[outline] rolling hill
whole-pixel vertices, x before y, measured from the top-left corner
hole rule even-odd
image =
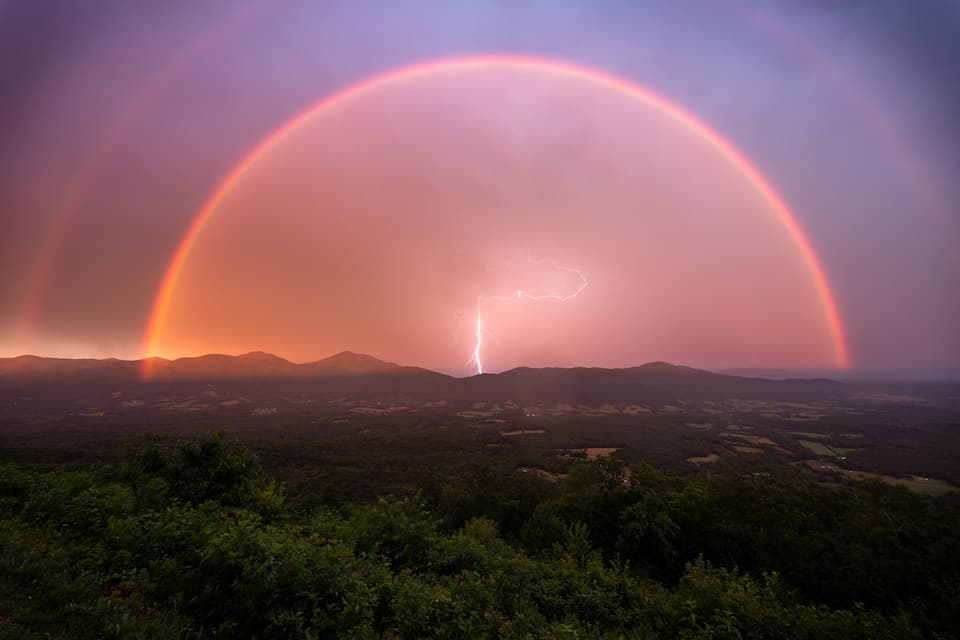
[[[801,380],[772,380],[728,375],[660,362],[622,369],[586,368],[518,368],[500,373],[458,378],[424,369],[386,362],[369,355],[344,351],[323,360],[297,364],[263,351],[234,356],[215,354],[172,360],[154,358],[147,360],[71,360],[28,356],[0,359],[0,387],[25,389],[43,386],[51,397],[83,393],[87,390],[175,387],[182,393],[190,388],[214,383],[257,395],[296,392],[323,398],[348,396],[358,398],[407,398],[445,401],[460,406],[477,402],[560,403],[593,405],[625,403],[659,406],[681,402],[729,399],[801,401],[849,396],[860,387],[825,379]]]

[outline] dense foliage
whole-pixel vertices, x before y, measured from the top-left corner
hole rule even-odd
[[[35,471],[0,466],[0,638],[484,638],[956,638],[960,597],[960,520],[957,510],[879,483],[827,488],[797,476],[757,474],[687,480],[605,459],[576,466],[571,477],[555,485],[525,474],[480,467],[464,471],[460,482],[431,482],[415,495],[353,505],[329,506],[260,475],[255,456],[221,434],[167,448],[152,439],[118,465],[81,471]]]

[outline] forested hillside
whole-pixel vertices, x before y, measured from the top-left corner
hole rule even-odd
[[[960,515],[955,508],[876,482],[824,487],[787,471],[685,479],[607,458],[575,466],[570,477],[553,485],[529,474],[478,466],[465,469],[459,482],[428,482],[418,493],[359,504],[333,504],[306,490],[288,487],[261,474],[255,455],[221,434],[167,446],[152,438],[117,464],[75,470],[0,466],[0,638],[714,638],[956,638],[960,603]]]

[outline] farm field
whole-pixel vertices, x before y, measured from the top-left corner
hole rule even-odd
[[[416,389],[398,393],[363,395],[302,380],[265,381],[254,385],[241,381],[217,380],[200,384],[183,382],[151,386],[119,384],[78,388],[1,386],[0,460],[17,462],[86,464],[114,459],[121,448],[139,443],[147,432],[170,441],[223,429],[257,452],[265,466],[292,482],[344,491],[351,497],[368,496],[380,491],[410,491],[427,477],[454,475],[466,464],[491,464],[508,469],[533,469],[540,474],[568,474],[574,465],[606,455],[684,475],[720,474],[761,467],[794,469],[824,482],[844,482],[868,477],[933,495],[949,494],[960,487],[960,415],[952,386],[910,387],[910,399],[926,393],[925,401],[903,401],[904,393],[855,393],[804,402],[732,399],[678,399],[640,403],[631,399],[570,403],[528,398],[479,401],[442,390],[433,394]],[[795,428],[798,412],[806,416],[803,430]]]

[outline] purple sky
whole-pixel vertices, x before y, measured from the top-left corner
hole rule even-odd
[[[648,2],[187,2],[25,2],[0,2],[0,240],[0,356],[30,352],[44,355],[138,357],[154,297],[174,251],[199,208],[234,165],[265,136],[311,104],[366,77],[418,62],[475,54],[525,55],[562,60],[622,77],[680,105],[730,141],[764,174],[793,210],[819,256],[841,312],[853,365],[857,370],[932,375],[960,371],[960,67],[960,4],[948,2],[746,2],[739,0]],[[798,361],[776,359],[776,351],[757,345],[754,358],[725,357],[631,343],[625,330],[607,352],[649,359],[666,357],[704,366],[796,366]],[[552,352],[546,341],[536,353],[501,358],[501,365],[571,363]],[[284,354],[295,359],[362,345],[323,342]],[[709,178],[691,171],[689,189],[706,188]],[[763,289],[771,307],[783,308],[787,298]],[[439,354],[421,363],[458,371],[460,360],[444,367]],[[203,340],[182,336],[182,350],[202,349]],[[584,364],[626,364],[609,354]],[[524,332],[499,335],[504,346]]]

